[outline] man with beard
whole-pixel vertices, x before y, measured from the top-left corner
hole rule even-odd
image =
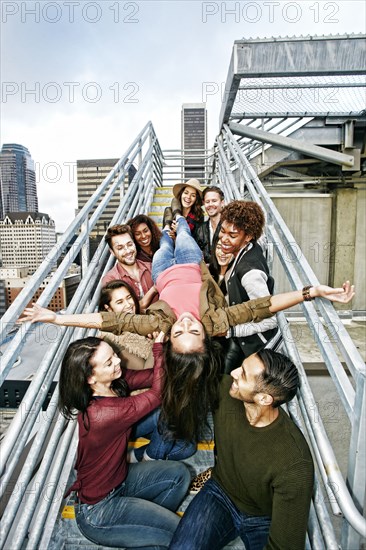
[[[214,238],[216,238],[220,229],[220,220],[221,212],[224,206],[224,195],[222,190],[216,186],[211,186],[204,189],[203,194],[203,205],[209,218],[197,229],[197,242],[204,254],[204,260],[207,264],[210,263],[211,257],[212,245]]]
[[[288,402],[296,395],[300,382],[297,368],[289,358],[270,349],[265,349],[246,358],[240,367],[232,371],[230,376],[224,375],[221,382],[219,407],[214,414],[214,424],[217,458],[211,477],[189,505],[172,539],[169,550],[218,550],[224,547],[239,535],[248,550],[270,549],[293,550],[304,550],[305,541],[313,484],[314,469],[311,454],[304,436],[280,405]]]
[[[151,263],[141,261],[136,259],[137,252],[131,229],[128,225],[116,225],[108,228],[105,239],[110,249],[111,253],[115,257],[117,261],[114,267],[103,277],[102,282],[103,287],[112,280],[122,280],[128,283],[135,291],[140,303],[140,308],[144,311],[150,304],[158,299],[157,292],[151,276]]]

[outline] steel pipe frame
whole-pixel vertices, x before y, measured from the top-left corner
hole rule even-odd
[[[98,188],[71,223],[68,229],[49,253],[47,257],[31,278],[27,286],[17,297],[2,318],[2,323],[3,327],[0,327],[0,340],[3,340],[3,333],[5,328],[15,322],[33,294],[33,291],[50,271],[49,266],[55,263],[69,242],[71,238],[76,232],[84,221],[84,219],[96,204],[111,181],[119,170],[123,167],[134,148],[144,134],[153,128],[150,121],[143,129],[132,144],[118,162],[107,177],[103,181],[103,187]],[[147,134],[144,139],[147,139]],[[137,153],[134,154],[134,159]]]
[[[264,118],[299,118],[308,117],[313,118],[317,117],[334,118],[350,118],[354,119],[365,118],[361,116],[359,111],[335,112],[326,111],[322,112],[316,112],[310,111],[304,112],[294,111],[280,112],[253,112],[233,113],[230,117],[230,121],[236,120]]]
[[[44,524],[42,534],[38,544],[38,548],[48,548],[60,510],[60,501],[54,498],[48,511],[47,520]],[[70,478],[70,471],[74,468],[78,439],[78,432],[75,425],[73,437],[69,446],[62,470],[60,474],[59,481],[61,485],[68,485]],[[27,550],[34,550],[34,547],[29,547],[29,543],[27,546]]]
[[[75,294],[73,299],[78,305],[81,310],[84,305],[85,304],[81,302],[83,301],[78,299],[78,294],[82,293],[88,283],[90,283],[90,279],[87,275],[83,281],[84,285],[80,284],[76,294]],[[114,223],[114,220],[120,216],[122,211],[126,211],[126,206],[125,204],[120,206],[113,219],[112,223]],[[108,250],[105,244],[101,242],[100,246],[100,250],[101,254],[105,254]],[[91,263],[89,266],[91,274],[93,274],[94,272],[95,278],[97,277],[97,273]],[[137,186],[140,180],[143,175],[143,170],[141,170],[140,173],[140,178],[134,178]],[[98,216],[98,212],[97,211],[91,219],[91,225],[93,225],[93,221],[95,223],[93,218],[95,218],[95,222],[96,221]],[[42,436],[47,432],[40,432],[38,438],[38,440],[42,439]],[[135,185],[131,185],[129,189],[130,193],[131,194],[134,189]],[[37,452],[36,452],[33,447],[33,451],[35,454],[35,460],[37,460],[38,456]],[[15,433],[16,429],[15,431],[11,429],[11,426],[8,431],[8,436],[11,432]],[[29,395],[24,397],[32,398],[32,392],[27,392]],[[85,302],[87,301],[88,297],[87,293],[84,293],[85,298]],[[150,177],[150,183],[146,184],[148,185],[152,185],[153,183],[151,180],[152,178]],[[49,360],[48,361],[45,357],[46,361],[42,361],[47,364],[47,369]],[[75,312],[71,302],[69,309],[73,309]],[[99,246],[98,249],[94,257],[99,255],[98,254]],[[10,507],[11,510],[14,506],[14,501],[13,503]],[[109,264],[113,261],[112,257],[111,256]],[[40,406],[42,405],[43,399],[40,400]],[[104,271],[108,270],[108,265],[107,265]],[[25,441],[23,442],[24,444],[27,438],[27,434],[25,437]],[[53,377],[53,373],[52,372],[51,380],[51,382]],[[148,165],[152,166],[151,161]],[[30,429],[31,430],[32,429],[32,425],[31,424]],[[2,457],[3,459],[4,455],[2,452]],[[29,467],[29,463],[27,463],[27,467]],[[50,359],[52,356],[52,354],[50,354]],[[32,411],[34,414],[34,407]],[[66,346],[67,344],[69,342],[66,342]],[[12,449],[13,451],[13,445],[12,447],[11,451]],[[4,451],[4,448],[1,450]],[[41,369],[39,369],[40,373]],[[71,334],[70,337],[71,339]],[[29,419],[29,414],[28,417]],[[18,440],[19,442],[19,437]]]
[[[248,172],[251,173],[251,179],[255,181],[253,181],[247,182],[248,188],[249,186],[251,193],[253,190],[255,195],[256,193],[258,197],[258,194],[255,188],[255,183],[257,188],[258,186],[260,191],[262,191],[261,195],[266,199],[267,199],[266,195],[267,195],[262,185],[256,176],[253,172],[252,168],[249,164],[247,160],[244,164],[245,171],[247,176]],[[342,477],[341,479],[346,492],[344,498],[344,499],[349,502],[346,503],[352,507],[352,513],[356,512],[357,516],[357,520],[356,521],[358,530],[360,528],[362,533],[365,528],[365,524],[364,519],[358,512],[350,496],[344,481]],[[360,367],[362,362],[362,358],[361,360],[361,364],[358,359],[358,357],[352,354],[352,359],[349,355],[348,360],[349,358],[352,363],[354,359],[355,360],[356,366],[354,366],[353,371],[354,376],[356,372],[360,372]],[[237,140],[234,140],[232,135],[230,136],[231,132],[228,128],[226,132],[227,136],[227,141],[232,142],[232,146],[235,147],[236,141]],[[333,307],[331,306],[329,309],[330,311],[324,311],[327,316],[332,316],[333,315],[338,318],[338,317],[335,312]],[[281,219],[276,209],[275,208],[271,215],[272,221],[276,216],[280,218]],[[238,156],[241,157],[244,155],[240,152],[242,151],[237,151]],[[354,518],[350,514],[346,514],[348,515],[348,520]],[[300,281],[296,275],[296,277],[297,281],[295,287],[299,283],[301,282]],[[352,341],[351,342],[351,347],[355,348],[352,342]],[[327,308],[322,302],[321,306]],[[341,336],[340,338],[339,336],[338,340],[342,340]],[[277,225],[280,225],[277,219]],[[318,300],[316,301],[323,302],[322,300]],[[283,231],[284,235],[287,231]],[[232,140],[230,140],[230,137],[232,137]],[[347,344],[345,347],[349,348],[348,347]],[[272,202],[269,198],[269,201]],[[311,269],[309,265],[309,269]],[[308,271],[307,269],[304,271]],[[294,239],[291,240],[294,241]],[[332,320],[329,321],[332,322]],[[225,158],[227,161],[226,157]],[[334,318],[333,321],[334,323]],[[357,349],[356,352],[357,354]],[[339,388],[342,389],[344,388]]]
[[[306,142],[305,143],[279,134],[274,134],[255,128],[230,122],[229,125],[230,130],[234,133],[240,135],[265,143],[275,145],[283,149],[290,151],[297,151],[311,157],[342,166],[352,167],[354,164],[354,159],[351,155],[338,152]]]
[[[225,85],[225,95],[220,112],[219,123],[220,129],[230,120],[238,89],[243,78],[274,77],[358,75],[366,73],[366,65],[364,49],[365,35],[344,36],[304,37],[265,39],[255,39],[235,41],[233,48],[227,77]],[[334,52],[328,43],[333,43],[333,47],[337,45],[337,56],[334,56]],[[303,55],[299,55],[299,44],[303,47]]]
[[[253,195],[259,197],[260,203],[268,214],[269,218],[276,227],[287,245],[296,242],[275,205],[247,159],[242,152],[229,128],[225,125],[223,132],[236,150],[242,165],[245,169],[244,177],[246,178],[248,187]],[[362,371],[364,367],[364,363],[353,342],[344,327],[340,324],[339,331],[334,336],[344,355],[347,366],[354,377],[358,371]],[[292,261],[295,262],[302,279],[308,284],[315,285],[319,283],[313,271],[304,255],[299,263],[295,253],[290,245],[287,248],[287,252],[290,252]],[[326,320],[330,323],[339,317],[330,303],[323,302],[318,305],[322,308],[322,312]]]
[[[48,303],[67,271],[71,262],[79,252],[82,246],[88,238],[88,234],[85,232],[79,235],[72,248],[66,255],[59,267],[51,278],[50,283],[42,294],[37,303],[44,305]],[[4,354],[2,363],[4,363],[0,370],[0,386],[3,382],[5,377],[9,371],[19,351],[24,344],[24,335],[19,334],[15,336],[12,343]],[[124,181],[125,170],[122,178],[120,177],[107,192],[91,217],[88,226],[92,230],[97,221],[99,216],[104,210],[119,184]],[[125,195],[125,200],[128,200],[139,180],[138,176],[141,172],[138,170]],[[29,299],[27,295],[25,304],[21,308],[19,303],[17,307],[19,317]],[[113,175],[109,174],[102,183],[104,189],[104,185],[109,185],[110,180]],[[41,270],[44,263],[50,267],[51,263],[46,258],[38,270]],[[89,212],[95,202],[92,197],[90,201]],[[137,153],[137,152],[129,162],[131,165]],[[99,196],[101,192],[96,190],[95,194]],[[28,293],[26,287],[22,292]],[[81,221],[81,226],[86,222]],[[31,281],[29,281],[28,285],[32,285]],[[43,279],[39,278],[39,282]]]

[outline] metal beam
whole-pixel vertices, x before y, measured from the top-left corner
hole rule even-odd
[[[242,78],[265,78],[272,77],[358,75],[366,74],[366,35],[323,36],[325,37],[278,38],[249,40],[239,40],[234,43],[229,69],[226,82],[220,115],[220,127],[229,120]],[[335,82],[334,87],[338,87]]]
[[[300,142],[295,139],[257,129],[255,128],[235,123],[229,123],[230,130],[235,134],[251,138],[261,142],[272,144],[286,150],[299,152],[311,157],[335,164],[342,165],[353,168],[354,160],[353,156],[341,153],[312,144],[308,142]]]
[[[339,112],[325,112],[313,111],[315,112],[293,111],[281,112],[275,111],[277,112],[252,112],[232,113],[230,116],[230,120],[254,119],[259,118],[285,118],[320,117],[325,117],[328,119],[327,123],[332,123],[328,120],[332,118],[339,119],[351,118],[355,120],[365,120],[365,115],[362,115],[359,111]],[[337,119],[335,123],[339,122]]]
[[[234,49],[236,49],[236,76],[248,78],[278,76],[309,76],[348,75],[364,74],[366,70],[366,35],[359,35],[351,36],[347,35],[342,37],[312,37],[277,39],[266,39],[258,41],[248,40],[242,40],[234,42]]]

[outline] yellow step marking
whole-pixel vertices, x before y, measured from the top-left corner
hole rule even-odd
[[[74,505],[65,505],[61,514],[62,518],[67,519],[75,519],[75,509]]]

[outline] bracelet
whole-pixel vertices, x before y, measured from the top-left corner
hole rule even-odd
[[[303,287],[302,291],[302,295],[304,299],[304,301],[312,301],[314,298],[310,296],[310,290],[312,287],[312,285],[308,285],[308,286]]]

